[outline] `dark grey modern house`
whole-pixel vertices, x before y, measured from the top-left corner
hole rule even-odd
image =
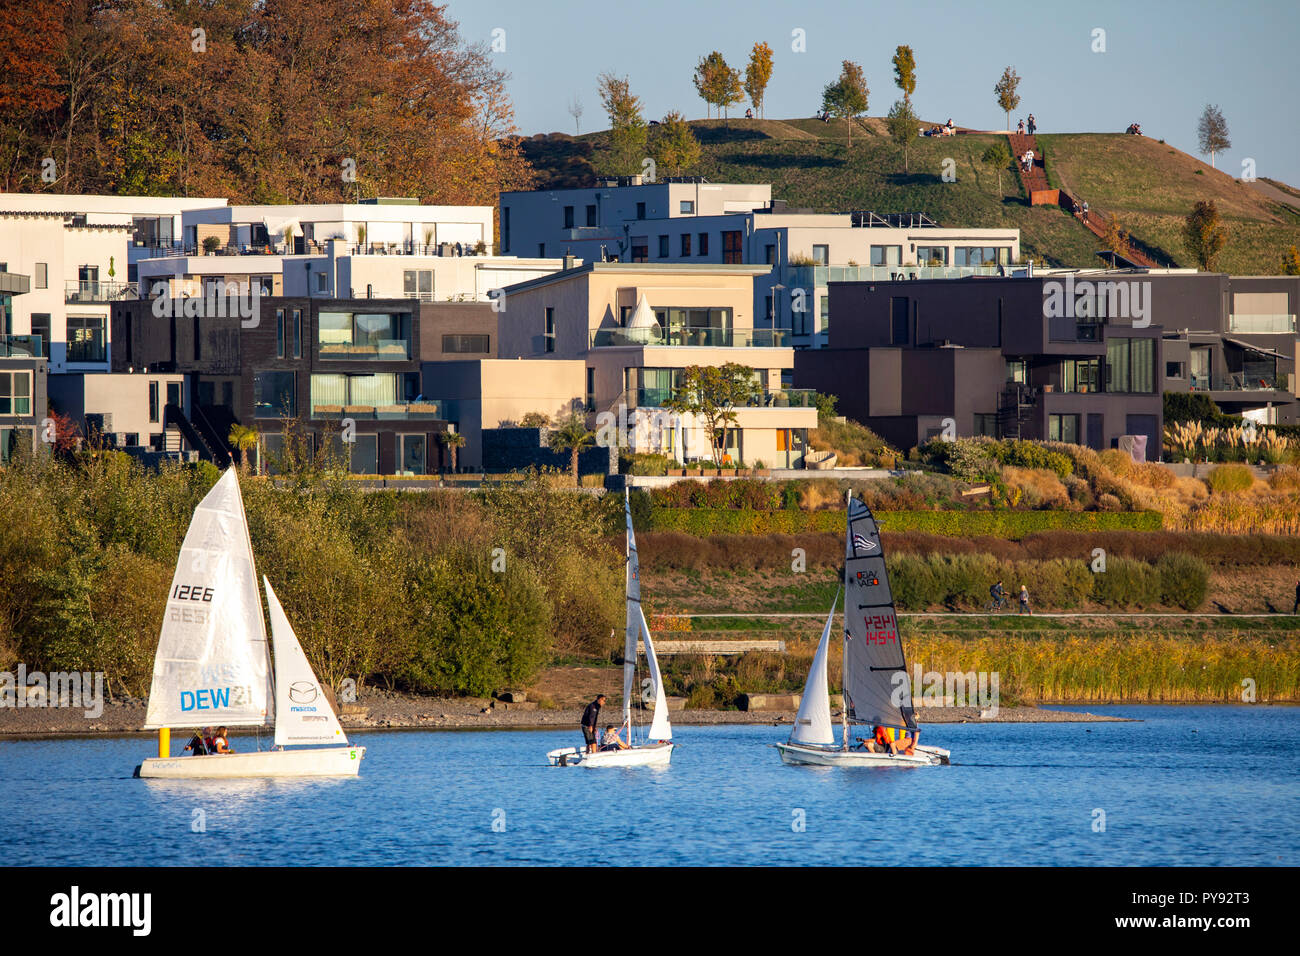
[[[7,272],[0,267],[0,465],[8,461],[12,455],[22,452],[31,453],[38,443],[40,427],[47,414],[48,362],[40,335],[12,335],[12,300],[14,296],[29,293],[32,281],[28,275]]]
[[[1016,278],[976,277],[954,280],[832,283],[830,348],[795,353],[794,385],[839,396],[839,410],[905,449],[943,432],[1070,441],[1096,448],[1113,447],[1123,435],[1146,435],[1150,457],[1157,456],[1163,429],[1163,391],[1205,391],[1228,412],[1247,414],[1259,422],[1295,422],[1295,316],[1300,278],[1234,277],[1177,270],[1043,272]]]

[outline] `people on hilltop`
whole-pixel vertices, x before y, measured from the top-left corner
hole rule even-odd
[[[1028,132],[1031,137],[1036,133],[1036,121],[1033,114],[1029,114],[1027,122]]]
[[[218,728],[217,733],[212,742],[212,752],[219,754],[230,754],[234,753],[233,749],[229,746],[227,735],[227,728],[223,726]]]
[[[1017,129],[1017,133],[1024,136],[1025,130],[1025,124],[1023,119],[1018,121]]]
[[[1140,124],[1132,123],[1126,130],[1126,134],[1135,135],[1142,135]]]
[[[586,707],[582,716],[581,724],[587,753],[594,753],[597,748],[597,730],[600,710],[606,701],[606,695],[600,694]]]
[[[745,119],[754,119],[754,113],[752,108],[746,108]]]

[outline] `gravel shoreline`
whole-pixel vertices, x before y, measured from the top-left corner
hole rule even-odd
[[[340,722],[350,731],[405,729],[571,729],[578,732],[582,707],[543,709],[533,702],[513,704],[485,699],[443,699],[367,690],[357,704],[344,705]],[[0,738],[152,734],[141,729],[145,719],[145,702],[140,700],[106,702],[101,715],[88,718],[80,709],[0,707]],[[1032,707],[1002,707],[995,717],[981,718],[979,708],[923,707],[917,714],[923,724],[982,722],[1014,723],[1115,721],[1123,719],[1080,712],[1045,710]],[[677,710],[672,713],[672,722],[680,726],[703,725],[788,725],[795,719],[793,710],[767,710],[752,712],[708,710]],[[190,728],[174,728],[173,737],[186,733]],[[606,715],[617,714],[617,707],[607,706]]]

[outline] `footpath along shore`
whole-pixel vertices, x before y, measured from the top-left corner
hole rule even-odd
[[[571,729],[577,732],[583,708],[572,706],[543,709],[533,702],[513,703],[474,698],[447,699],[369,690],[362,693],[360,703],[342,705],[341,724],[350,731],[408,729]],[[145,701],[132,699],[104,702],[102,714],[88,716],[79,708],[0,707],[0,737],[43,737],[67,735],[115,735],[144,733]],[[999,708],[995,716],[981,717],[979,707],[923,707],[917,713],[922,723],[1002,722],[1008,723],[1113,721],[1122,719],[1092,714],[1020,706]],[[727,710],[682,710],[671,713],[674,725],[790,725],[795,717],[793,709],[779,709],[750,712]],[[602,715],[616,720],[621,709],[612,700]]]

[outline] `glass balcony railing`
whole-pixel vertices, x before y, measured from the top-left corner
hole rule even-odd
[[[908,266],[895,264],[875,266],[840,266],[836,265],[792,266],[784,268],[781,281],[788,286],[809,288],[826,286],[830,282],[877,281],[882,282],[900,278],[935,279],[958,278],[975,275],[997,276],[1000,268],[996,265],[966,266]],[[1004,265],[1002,269],[1004,274],[1014,267]]]
[[[1285,389],[1285,384],[1275,372],[1253,373],[1231,373],[1226,377],[1191,376],[1190,386],[1192,391],[1221,391],[1225,392],[1248,391],[1272,391]]]
[[[323,342],[318,344],[318,356],[319,360],[340,361],[405,361],[410,358],[411,344],[408,339],[394,339],[374,338],[367,341],[339,342]]]
[[[129,282],[68,280],[65,284],[65,304],[96,304],[137,299],[137,283]]]
[[[44,357],[42,335],[0,335],[0,358],[39,358]]]
[[[441,401],[423,401],[416,401],[371,405],[360,404],[342,405],[316,404],[312,408],[311,417],[321,419],[340,419],[350,418],[362,420],[442,420],[444,410]]]
[[[789,331],[782,329],[753,329],[739,330],[709,327],[664,329],[658,326],[644,328],[618,328],[598,330],[591,335],[591,348],[608,347],[666,346],[744,348],[785,347],[789,345]]]
[[[745,400],[736,404],[736,408],[815,408],[816,391],[809,389],[776,389],[756,391]],[[641,387],[628,390],[624,396],[624,401],[630,408],[644,408],[665,407],[672,397],[674,389],[661,387]]]
[[[1228,324],[1228,331],[1241,334],[1291,334],[1297,331],[1296,314],[1230,314]]]

